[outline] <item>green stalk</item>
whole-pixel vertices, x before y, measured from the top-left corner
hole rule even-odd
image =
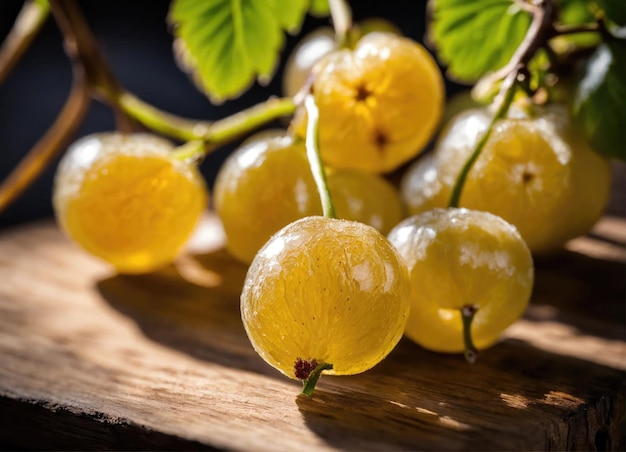
[[[473,342],[471,332],[471,326],[475,315],[478,309],[478,307],[474,305],[465,305],[461,310],[463,325],[464,355],[467,362],[474,363],[478,355],[478,351]]]
[[[331,370],[333,367],[333,365],[328,363],[319,363],[315,368],[310,374],[306,380],[304,380],[303,385],[302,394],[309,396],[313,394],[315,387],[323,370]]]
[[[131,93],[125,92],[121,92],[114,101],[111,99],[112,103],[116,103],[124,112],[148,128],[161,134],[173,138],[185,141],[189,141],[201,138],[206,131],[210,123],[197,121],[178,117],[162,111],[140,99]],[[107,95],[106,100],[113,96]]]
[[[478,158],[492,133],[495,123],[506,116],[514,97],[517,84],[517,71],[513,71],[511,76],[504,81],[503,86],[507,86],[502,94],[502,100],[499,107],[495,113],[486,131],[478,141],[472,153],[465,163],[455,182],[448,205],[448,207],[458,207],[465,182],[475,162]]]
[[[207,145],[220,145],[237,138],[277,118],[293,114],[295,110],[295,105],[292,99],[284,98],[273,98],[215,122],[200,121],[179,117],[160,110],[127,92],[123,92],[117,97],[116,102],[123,111],[150,129],[164,135],[185,141],[204,140]]]
[[[203,140],[192,140],[178,147],[172,152],[171,156],[175,159],[182,161],[188,164],[192,164],[200,161],[206,154],[206,148],[205,144]]]
[[[296,108],[294,101],[290,98],[269,98],[268,100],[248,108],[228,117],[222,119],[211,124],[209,128],[200,138],[204,139],[209,144],[215,145],[222,144],[235,139],[271,121],[284,116],[288,116],[293,114]]]
[[[319,111],[315,103],[314,97],[310,94],[305,97],[305,106],[308,118],[306,140],[306,147],[307,155],[311,169],[320,197],[324,217],[329,218],[336,218],[336,213],[328,185],[321,157],[319,146]]]

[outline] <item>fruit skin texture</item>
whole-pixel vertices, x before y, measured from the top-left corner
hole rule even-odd
[[[442,75],[433,58],[421,45],[409,39],[386,33],[370,33],[361,39],[354,50],[339,50],[324,57],[314,69],[316,76],[312,89],[319,112],[320,147],[323,161],[332,168],[355,168],[370,172],[383,173],[389,172],[418,154],[434,134],[442,115],[445,93]],[[296,133],[303,137],[306,133],[306,115],[301,111],[294,119],[293,126]]]
[[[291,222],[303,217],[322,214],[320,199],[310,168],[304,144],[284,135],[278,135],[253,139],[236,150],[226,160],[218,173],[214,187],[214,206],[222,222],[227,239],[227,248],[234,257],[249,265],[256,253],[273,234]],[[376,175],[353,170],[335,170],[328,173],[328,183],[338,217],[370,224],[385,234],[404,217],[404,209],[397,190],[389,183]]]
[[[461,353],[464,349],[462,321],[460,309],[467,305],[476,305],[478,309],[473,321],[471,330],[474,343],[480,350],[496,342],[501,332],[521,316],[527,307],[533,286],[534,272],[531,254],[515,227],[493,214],[465,209],[435,209],[404,220],[391,231],[388,237],[408,266],[411,283],[411,309],[405,332],[406,336],[425,348],[439,352]]]
[[[287,59],[283,76],[283,94],[287,97],[294,97],[308,81],[315,64],[326,55],[338,49],[335,33],[332,27],[320,27],[305,35],[299,42]],[[359,22],[356,29],[350,33],[350,40],[355,35],[365,35],[374,32],[385,32],[400,35],[400,30],[392,23],[382,18],[373,17]]]
[[[538,255],[551,253],[559,249],[566,241],[589,231],[603,212],[610,192],[610,162],[589,148],[570,126],[564,106],[556,104],[533,112],[514,109],[510,117],[496,123],[491,136],[468,176],[460,200],[460,206],[472,209],[490,211],[516,226],[533,253]],[[490,118],[487,110],[469,110],[456,117],[445,129],[435,149],[435,163],[418,162],[406,172],[401,185],[401,193],[410,213],[416,214],[434,207],[446,207],[453,185],[464,163],[471,153],[477,141],[487,128]],[[438,174],[433,182],[433,170]]]
[[[88,252],[110,263],[119,271],[125,273],[143,273],[157,269],[173,261],[188,239],[207,204],[207,194],[204,180],[196,168],[172,159],[169,155],[173,148],[169,141],[147,134],[98,133],[81,138],[70,147],[60,164],[55,178],[53,199],[57,220],[68,235]]]
[[[406,266],[386,239],[372,227],[356,222],[314,216],[301,219],[283,228],[259,251],[248,271],[241,297],[241,309],[244,326],[255,349],[264,360],[288,377],[295,379],[294,363],[297,358],[333,364],[333,370],[324,373],[340,375],[361,373],[379,363],[394,347],[401,338],[409,311],[409,284]]]

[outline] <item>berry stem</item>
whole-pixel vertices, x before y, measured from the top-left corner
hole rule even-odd
[[[302,394],[309,396],[313,394],[315,387],[321,375],[324,370],[331,370],[333,367],[333,365],[329,363],[318,363],[317,365],[311,372],[307,379],[303,381],[303,385]]]
[[[0,49],[0,84],[4,81],[12,69],[27,49],[48,17],[50,8],[46,0],[27,0],[23,5],[9,33],[6,37]]]
[[[490,122],[488,128],[477,143],[472,153],[463,166],[455,182],[448,205],[450,207],[458,207],[465,182],[475,162],[478,158],[492,133],[495,123],[505,117],[513,100],[516,89],[518,72],[514,71],[503,83],[503,87],[506,87],[500,105]]]
[[[319,146],[319,112],[313,96],[310,94],[305,97],[305,106],[307,113],[308,120],[306,138],[306,149],[310,167],[319,193],[322,206],[323,214],[326,218],[336,218],[335,209],[327,182],[326,176],[321,158]]]
[[[270,98],[266,101],[240,111],[230,116],[214,122],[195,120],[180,117],[160,110],[127,92],[121,92],[115,96],[115,102],[129,115],[145,126],[161,134],[186,141],[197,140],[205,140],[207,152],[255,129],[279,117],[291,115],[295,110],[295,102],[289,98]]]
[[[491,134],[494,126],[497,121],[505,117],[513,100],[516,88],[523,75],[527,70],[527,65],[539,49],[545,46],[550,38],[555,35],[554,23],[556,10],[554,0],[536,0],[533,4],[519,0],[518,5],[532,14],[533,18],[525,37],[516,50],[507,64],[499,70],[484,78],[477,86],[489,87],[502,80],[499,92],[494,102],[498,107],[486,131],[477,143],[472,153],[464,165],[455,182],[448,205],[450,207],[458,207],[464,185],[468,175],[483,149]]]
[[[178,147],[171,153],[171,157],[177,160],[183,161],[189,165],[199,163],[206,154],[206,147],[204,141],[200,140],[192,140]]]
[[[474,363],[478,355],[478,351],[473,342],[471,332],[471,326],[475,315],[479,308],[475,305],[466,305],[461,308],[461,313],[463,325],[463,337],[465,350],[464,351],[464,355],[467,362]]]

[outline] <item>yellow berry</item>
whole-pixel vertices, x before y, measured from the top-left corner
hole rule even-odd
[[[331,53],[322,59],[315,68],[316,76],[313,86],[313,94],[319,110],[320,149],[323,161],[331,168],[355,168],[375,173],[389,172],[418,154],[432,137],[439,123],[443,108],[444,96],[443,78],[433,58],[421,45],[409,39],[386,33],[371,33],[361,39],[354,50],[346,49]],[[293,128],[298,134],[304,137],[306,126],[306,115],[301,113],[294,118]]]
[[[137,273],[152,271],[169,263],[175,258],[190,236],[202,211],[206,208],[207,196],[205,184],[196,168],[172,159],[170,155],[173,147],[168,141],[146,134],[125,135],[117,133],[100,133],[81,138],[71,146],[61,162],[55,180],[53,199],[57,219],[67,234],[88,252],[110,263],[120,272]]]
[[[356,374],[369,369],[386,357],[401,338],[409,311],[409,283],[406,267],[388,241],[372,227],[356,222],[318,217],[306,217],[287,226],[272,237],[258,253],[248,271],[241,297],[241,309],[244,326],[255,349],[265,361],[290,378],[298,378],[293,365],[298,359],[312,362],[332,364],[334,368],[326,373],[339,375]]]
[[[513,225],[490,213],[463,209],[435,209],[406,219],[393,229],[388,237],[408,266],[411,283],[411,310],[406,328],[406,336],[426,348],[438,352],[462,352],[464,348],[461,308],[470,306],[478,308],[470,330],[474,343],[480,349],[492,345],[503,331],[524,313],[532,291],[534,276],[533,264],[530,251]]]
[[[540,254],[552,252],[560,248],[566,241],[589,231],[604,210],[610,190],[610,168],[608,160],[593,151],[570,125],[564,106],[558,104],[528,112],[513,107],[509,117],[497,122],[480,156],[469,173],[460,198],[460,206],[494,213],[515,225],[533,253]],[[490,121],[490,114],[483,109],[465,111],[447,125],[435,148],[434,163],[417,163],[404,174],[401,188],[402,196],[411,213],[415,214],[433,207],[445,207],[461,169],[471,154],[477,142],[487,129]]]
[[[320,199],[311,171],[303,143],[282,133],[269,136],[253,137],[230,155],[219,170],[214,187],[214,201],[215,209],[221,219],[227,239],[227,248],[232,255],[244,263],[250,263],[257,252],[270,237],[281,228],[302,217],[323,214]],[[338,217],[365,223],[373,226],[385,234],[403,218],[403,207],[397,190],[389,183],[376,175],[355,170],[334,170],[329,172],[327,179]]]

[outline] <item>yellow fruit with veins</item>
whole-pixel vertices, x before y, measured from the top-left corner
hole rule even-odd
[[[318,191],[313,178],[303,143],[277,131],[271,135],[264,134],[259,137],[252,137],[229,156],[219,170],[214,187],[214,206],[222,222],[227,239],[227,248],[232,255],[244,263],[250,263],[257,252],[274,233],[291,222],[306,216],[323,214]],[[388,182],[377,175],[355,170],[329,170],[327,177],[328,184],[335,206],[337,217],[367,223],[385,234],[404,217],[404,210],[397,190]]]
[[[516,226],[533,253],[539,254],[552,252],[560,248],[566,241],[589,231],[604,210],[610,190],[610,162],[589,148],[570,126],[564,106],[557,104],[528,112],[513,107],[510,117],[497,122],[482,152],[469,173],[460,200],[461,207],[492,212]],[[416,214],[435,207],[446,207],[453,187],[462,167],[490,122],[490,116],[486,110],[470,110],[458,116],[446,127],[435,148],[434,162],[418,162],[404,174],[400,192],[411,214]]]
[[[125,135],[118,133],[100,133],[81,138],[71,146],[61,162],[56,175],[53,198],[57,219],[67,234],[88,252],[112,264],[118,271],[126,273],[140,273],[152,271],[169,263],[177,256],[191,234],[202,211],[206,208],[207,194],[203,179],[196,168],[171,158],[172,145],[168,141],[146,134]]]
[[[314,69],[315,79],[312,89],[319,112],[320,149],[323,161],[329,166],[335,168],[355,168],[371,172],[382,173],[391,171],[418,154],[433,136],[441,118],[445,93],[442,75],[433,58],[421,45],[409,39],[386,33],[371,33],[361,39],[354,50],[339,50],[324,57]],[[306,114],[301,110],[294,119],[293,126],[296,133],[303,137],[306,133]]]
[[[290,378],[301,378],[293,366],[299,359],[309,363],[332,364],[334,368],[324,373],[339,375],[356,374],[369,369],[385,358],[401,338],[409,311],[409,281],[406,267],[389,242],[372,227],[356,222],[315,216],[303,218],[283,228],[268,241],[256,256],[248,271],[241,297],[241,314],[246,331],[255,349],[265,361]]]

